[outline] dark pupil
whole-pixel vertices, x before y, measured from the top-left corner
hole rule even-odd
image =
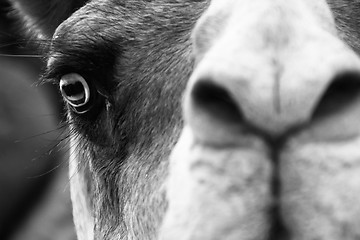
[[[83,97],[84,93],[84,88],[82,83],[80,82],[76,82],[71,84],[69,84],[65,86],[63,86],[63,90],[66,96],[69,97],[79,97],[79,96]]]

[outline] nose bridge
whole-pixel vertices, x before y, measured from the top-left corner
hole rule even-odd
[[[294,125],[301,124],[309,120],[320,98],[333,79],[342,72],[358,70],[359,61],[355,54],[336,36],[335,28],[331,14],[326,11],[319,12],[320,7],[308,1],[291,0],[287,1],[279,0],[272,1],[258,0],[249,1],[215,0],[199,22],[193,33],[195,55],[197,62],[197,66],[189,82],[185,99],[185,117],[191,122],[194,116],[191,110],[194,104],[192,92],[199,84],[210,83],[224,89],[247,121],[271,133],[282,133]],[[206,31],[212,17],[221,18],[214,31]],[[210,32],[210,36],[203,36]]]
[[[208,49],[212,45],[220,38],[226,36],[234,38],[234,41],[242,41],[237,44],[239,46],[246,41],[250,41],[253,47],[272,48],[284,47],[283,43],[292,35],[292,30],[296,30],[301,32],[301,29],[296,29],[296,25],[303,25],[303,30],[310,29],[316,25],[335,35],[336,31],[332,15],[324,0],[313,1],[311,0],[274,0],[270,1],[266,0],[212,0],[208,9],[198,22],[193,35],[195,54],[201,57]]]

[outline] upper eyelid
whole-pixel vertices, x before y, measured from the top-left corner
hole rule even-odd
[[[88,81],[92,81],[98,92],[99,93],[107,99],[110,99],[110,94],[106,87],[98,81],[97,82],[96,74],[93,74],[90,72],[81,71],[80,68],[85,68],[78,66],[71,66],[71,64],[67,64],[67,58],[68,56],[60,58],[56,59],[56,58],[52,59],[49,56],[47,67],[44,73],[41,78],[41,82],[49,82],[54,83],[59,86],[59,82],[62,76],[67,75],[65,74],[75,73],[79,74],[83,77]]]
[[[55,59],[49,59],[45,70],[42,76],[42,79],[46,81],[51,81],[58,82],[61,76],[66,74],[66,71],[63,70],[62,67],[58,67],[56,66],[61,66],[61,64],[57,64]]]
[[[48,58],[43,76],[44,79],[54,80],[58,80],[62,77],[61,76],[69,73],[76,72],[82,75],[87,75],[84,71],[87,62],[88,61],[74,56],[74,55],[57,52],[55,53],[51,53]]]
[[[73,71],[82,72],[86,72],[91,69],[95,70],[98,66],[99,69],[110,68],[114,65],[118,56],[117,49],[113,48],[110,49],[108,46],[104,46],[104,47],[99,44],[94,52],[94,47],[90,48],[78,46],[74,49],[69,48],[65,50],[61,49],[52,51],[48,57],[46,71],[48,72],[47,76],[51,78],[61,73],[66,74],[69,70]]]

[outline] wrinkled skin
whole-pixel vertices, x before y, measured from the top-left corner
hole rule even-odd
[[[83,1],[13,1],[14,6],[29,26],[43,38],[52,39],[44,79],[62,83],[64,76],[74,73],[82,76],[90,87],[91,106],[83,114],[68,105],[68,120],[71,131],[71,144],[70,171],[74,219],[79,239],[135,239],[188,240],[223,239],[322,240],[359,239],[360,219],[359,139],[360,91],[359,29],[360,2],[337,0],[228,0],[196,1],[92,0],[79,9]]]

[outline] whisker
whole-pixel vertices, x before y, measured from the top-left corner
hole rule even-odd
[[[62,164],[59,164],[57,165],[51,169],[46,172],[35,176],[27,177],[27,179],[34,179],[42,177],[53,172],[59,168]]]
[[[44,114],[28,115],[24,117],[27,119],[34,119],[39,118],[50,117],[54,117],[58,115],[57,113],[53,113],[51,114]]]
[[[41,154],[36,157],[31,160],[34,161],[35,161],[42,158],[43,157],[51,155],[55,150],[59,150],[57,151],[60,152],[59,146],[64,143],[64,141],[68,139],[69,136],[67,136],[59,140],[57,140],[57,143],[51,146],[46,147],[42,148],[44,149]],[[39,152],[39,150],[35,150],[35,152]],[[56,141],[55,139],[54,141]]]
[[[43,58],[43,56],[41,55],[26,55],[18,54],[20,55],[10,54],[0,54],[0,57],[4,57],[19,58]]]
[[[24,139],[15,140],[15,143],[19,143],[27,141],[35,138],[40,136],[44,136],[44,135],[52,133],[65,128],[69,125],[65,124],[55,129],[50,130],[45,132],[30,136],[31,137],[22,138]]]
[[[44,157],[46,156],[44,155],[52,155],[55,150],[56,150],[59,152],[61,152],[60,156],[62,159],[56,166],[49,170],[41,174],[35,176],[27,177],[29,179],[33,179],[42,177],[53,172],[65,164],[66,164],[67,160],[67,159],[62,156],[66,156],[67,151],[69,151],[69,148],[64,151],[61,151],[62,148],[58,147],[61,146],[66,147],[68,144],[70,135],[66,135],[66,136],[59,140],[58,143],[57,143],[48,150],[44,151],[40,156],[34,159],[31,160],[34,161],[35,161]],[[61,135],[64,133],[60,134]],[[65,143],[63,142],[66,141]]]
[[[60,151],[61,150],[57,148],[62,144],[63,144],[64,141],[68,139],[69,136],[67,136],[63,138],[59,140],[57,140],[59,141],[48,149],[46,148],[48,150],[46,150],[41,154],[37,157],[32,159],[32,161],[36,161],[37,159],[41,159],[42,157],[46,155],[50,155],[56,150]]]

